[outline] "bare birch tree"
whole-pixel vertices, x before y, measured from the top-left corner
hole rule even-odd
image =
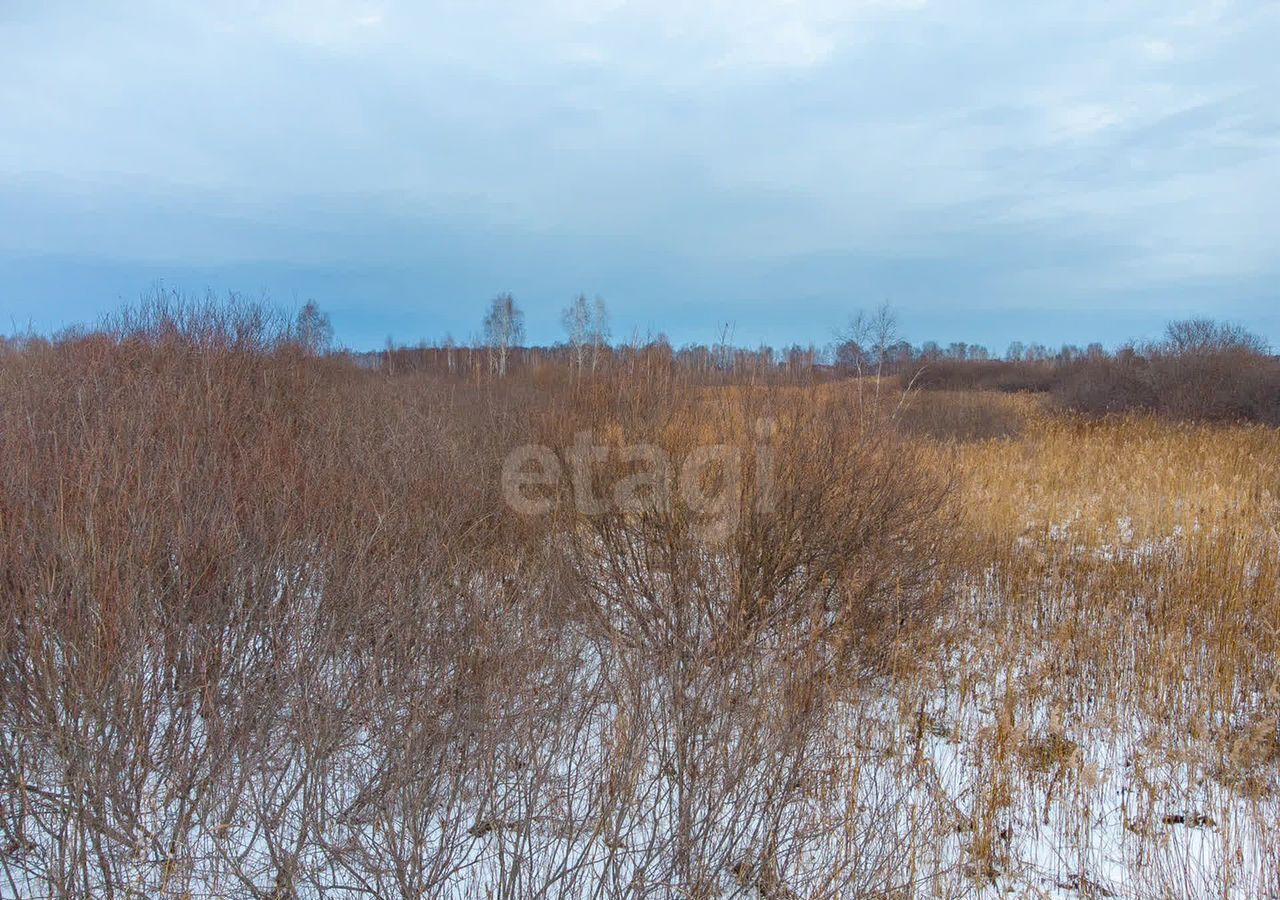
[[[298,312],[295,323],[295,330],[298,341],[307,352],[316,355],[322,355],[329,350],[333,337],[333,329],[328,315],[322,311],[314,301],[308,301]]]
[[[601,351],[609,336],[608,313],[603,299],[598,297],[593,302],[588,300],[585,294],[580,294],[562,311],[562,322],[568,335],[576,368],[580,373],[585,366],[588,353],[593,373],[597,368]]]
[[[494,365],[500,378],[506,376],[508,355],[511,348],[518,345],[524,339],[524,314],[515,303],[513,296],[509,293],[503,293],[494,297],[484,321],[485,339],[493,354]]]

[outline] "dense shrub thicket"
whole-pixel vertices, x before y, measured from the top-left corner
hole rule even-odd
[[[251,308],[157,306],[100,329],[10,346],[0,359],[0,783],[0,893],[13,896],[477,897],[754,895],[846,896],[893,891],[906,848],[894,840],[894,785],[861,782],[841,726],[841,706],[929,621],[946,584],[944,486],[856,392],[804,393],[802,388],[707,388],[657,367],[548,378],[399,376],[315,353],[316,333]],[[512,511],[501,475],[511,450],[546,443],[565,476],[533,485],[550,504],[542,516]],[[642,489],[621,491],[642,456],[671,463]],[[671,483],[708,504],[678,503]],[[578,442],[589,456],[581,468],[566,450]]]
[[[1264,342],[1238,327],[1206,320],[1192,320],[1171,324],[1162,341],[1125,348],[1112,355],[1098,351],[1069,358],[1031,361],[943,360],[924,362],[902,376],[904,381],[922,390],[976,390],[1049,392],[1059,408],[1091,415],[1148,411],[1178,419],[1208,421],[1252,421],[1280,426],[1280,359],[1270,354]]]
[[[987,390],[1006,392],[1042,392],[1051,390],[1060,377],[1061,365],[1050,361],[957,360],[937,359],[921,361],[901,376],[904,382],[914,388],[926,391],[934,390],[963,391]]]

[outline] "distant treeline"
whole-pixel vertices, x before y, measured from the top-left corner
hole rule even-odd
[[[384,351],[361,355],[362,364],[397,371],[432,371],[454,375],[501,374],[519,370],[573,372],[608,370],[647,374],[680,373],[710,382],[803,382],[865,376],[896,378],[904,388],[919,390],[975,390],[1049,393],[1059,408],[1089,415],[1150,411],[1180,419],[1280,423],[1280,362],[1263,339],[1236,325],[1203,318],[1170,323],[1161,340],[1127,344],[1112,353],[1100,343],[1064,345],[1055,350],[1038,343],[1013,342],[1000,359],[982,345],[956,341],[944,346],[930,340],[917,346],[899,336],[896,319],[888,308],[860,315],[830,345],[744,348],[725,341],[674,347],[664,335],[617,344],[608,342],[607,313],[600,299],[588,310],[582,297],[564,313],[568,341],[550,346],[502,345],[502,335],[523,337],[523,317],[509,296],[497,298],[486,322],[486,341],[476,346],[456,346],[452,341],[409,348],[389,345]],[[508,316],[508,323],[496,332],[490,325],[495,316]]]
[[[926,341],[916,346],[901,336],[895,315],[888,306],[857,315],[832,343],[751,348],[734,345],[727,325],[718,341],[674,346],[663,333],[613,342],[605,302],[579,295],[561,313],[566,340],[551,345],[525,345],[524,313],[509,293],[492,298],[483,322],[483,336],[461,344],[452,339],[406,347],[389,341],[383,350],[362,352],[332,350],[333,330],[327,315],[310,301],[293,317],[231,297],[221,302],[210,296],[194,302],[171,291],[157,290],[139,308],[103,325],[107,332],[128,331],[130,319],[158,309],[177,311],[177,317],[201,324],[254,316],[274,322],[281,339],[306,353],[342,357],[361,367],[396,374],[430,374],[459,378],[499,378],[517,374],[547,382],[606,373],[652,378],[679,377],[707,383],[806,383],[867,376],[896,379],[904,389],[926,391],[950,390],[1049,393],[1061,409],[1092,415],[1148,411],[1181,419],[1262,422],[1280,426],[1280,360],[1262,338],[1237,325],[1201,318],[1170,323],[1161,340],[1127,344],[1112,353],[1100,343],[1062,345],[1055,350],[1039,343],[1012,342],[1001,358],[977,343]],[[45,341],[43,337],[0,338],[0,349]],[[54,338],[55,342],[88,334],[85,329],[72,329]]]

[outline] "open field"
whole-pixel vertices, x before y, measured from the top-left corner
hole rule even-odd
[[[380,371],[306,353],[269,321],[156,318],[0,353],[0,597],[0,798],[0,896],[491,897],[1266,897],[1280,894],[1280,430],[1258,425],[1185,423],[1143,414],[1091,420],[1060,412],[1037,394],[901,393],[894,382],[867,379],[805,384],[711,385],[650,361],[593,375],[550,367],[499,378]]]

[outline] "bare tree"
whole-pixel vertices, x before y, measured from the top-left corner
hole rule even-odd
[[[860,311],[854,315],[846,329],[838,335],[841,343],[857,348],[866,348],[853,355],[859,375],[868,373],[862,372],[862,361],[868,358],[874,363],[876,377],[882,376],[890,347],[898,340],[899,335],[897,317],[889,303],[884,303],[873,312]]]
[[[570,346],[573,352],[575,365],[580,373],[582,369],[587,348],[587,337],[590,327],[591,311],[586,295],[580,294],[562,312],[562,322],[568,335]]]
[[[578,373],[585,367],[588,353],[593,373],[597,368],[601,351],[609,336],[608,313],[603,299],[598,297],[593,301],[589,301],[585,294],[579,294],[562,312],[562,322],[567,333]]]
[[[855,368],[858,394],[861,403],[863,396],[863,376],[871,373],[864,371],[863,366],[870,357],[875,363],[874,404],[879,405],[881,383],[889,348],[898,338],[898,325],[896,316],[887,301],[871,313],[860,311],[854,315],[846,329],[838,334],[837,339],[846,350]]]
[[[314,301],[308,301],[298,312],[295,324],[295,330],[298,341],[307,352],[317,355],[327,352],[331,344],[333,336],[333,329],[328,315],[322,311]]]
[[[597,296],[592,305],[592,311],[591,324],[588,335],[592,350],[591,356],[592,372],[596,370],[602,349],[607,342],[610,335],[608,313],[603,299]]]
[[[447,371],[452,375],[455,371],[455,356],[457,345],[451,334],[447,334],[443,344],[443,348],[445,352]]]
[[[512,347],[517,346],[524,339],[524,314],[515,303],[513,296],[509,293],[501,293],[493,298],[484,321],[485,339],[494,355],[494,367],[500,378],[506,376],[508,355]]]
[[[1227,322],[1220,322],[1206,318],[1196,318],[1169,323],[1166,329],[1165,340],[1160,349],[1176,354],[1238,352],[1264,354],[1269,350],[1266,341],[1241,326]]]

